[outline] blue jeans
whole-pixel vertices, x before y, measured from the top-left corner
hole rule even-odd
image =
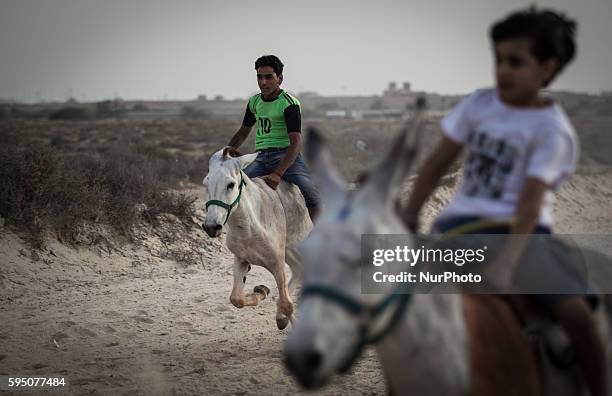
[[[286,171],[281,179],[297,186],[304,197],[307,208],[318,207],[320,202],[319,193],[312,181],[310,173],[300,153],[294,162]],[[244,169],[244,173],[250,178],[254,178],[273,173],[287,153],[287,148],[283,149],[268,149],[260,150],[255,160]]]

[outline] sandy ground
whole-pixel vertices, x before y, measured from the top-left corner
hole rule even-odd
[[[257,307],[236,309],[229,303],[232,257],[220,240],[210,240],[197,226],[204,214],[200,211],[192,224],[183,225],[168,216],[161,230],[181,236],[171,243],[143,227],[137,232],[140,243],[109,244],[104,248],[87,246],[94,233],[77,236],[82,247],[76,249],[52,240],[44,251],[33,254],[19,237],[0,225],[0,375],[63,375],[69,379],[69,390],[61,394],[147,395],[164,394],[235,395],[300,393],[300,388],[283,367],[280,353],[288,331],[277,331],[274,319],[276,292],[272,276],[256,266],[247,279],[247,288],[266,283],[272,290],[271,295]],[[570,233],[609,233],[612,229],[612,172],[610,168],[592,166],[573,178],[560,192],[556,212],[558,223],[555,231]],[[385,384],[376,358],[371,347],[349,375],[337,378],[319,394],[385,394]],[[425,225],[448,200],[452,192],[453,180],[449,179],[426,210]],[[178,256],[188,250],[190,261]]]

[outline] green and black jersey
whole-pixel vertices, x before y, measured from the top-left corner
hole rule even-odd
[[[300,102],[293,96],[281,89],[279,96],[273,99],[264,99],[261,94],[254,95],[249,100],[243,121],[243,125],[251,127],[257,123],[257,129],[255,143],[255,149],[258,150],[270,148],[286,148],[291,144],[288,135],[289,132],[301,132],[301,126]]]

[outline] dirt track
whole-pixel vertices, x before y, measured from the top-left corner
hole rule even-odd
[[[0,374],[61,374],[69,378],[70,394],[198,394],[202,395],[291,394],[299,390],[297,383],[286,373],[281,360],[282,345],[287,333],[276,329],[274,317],[276,292],[272,276],[255,266],[247,280],[247,288],[264,283],[272,289],[272,294],[258,307],[237,310],[229,302],[232,257],[219,240],[211,240],[198,229],[197,220],[185,226],[168,217],[164,226],[170,233],[183,229],[175,244],[194,244],[201,247],[197,260],[186,266],[171,259],[177,245],[163,243],[146,229],[140,230],[141,244],[73,249],[54,241],[42,252],[33,256],[22,240],[9,230],[0,228],[0,340]],[[607,169],[576,176],[561,192],[558,205],[559,232],[611,233],[612,222],[608,213],[612,196],[612,176]],[[351,375],[337,379],[320,394],[384,394],[385,387],[373,349],[369,349]],[[444,187],[425,213],[429,218],[450,198],[451,188]]]
[[[286,373],[281,360],[282,344],[288,331],[277,331],[274,317],[276,293],[272,276],[256,266],[248,277],[247,288],[266,283],[272,290],[271,295],[258,306],[239,310],[230,305],[232,255],[217,241],[211,241],[193,224],[186,236],[207,244],[200,263],[187,266],[162,258],[164,248],[155,237],[148,238],[140,248],[128,245],[109,251],[84,249],[74,250],[55,242],[33,259],[24,242],[7,230],[2,231],[0,249],[2,297],[0,335],[0,374],[65,375],[70,383],[69,394],[144,394],[197,394],[201,395],[290,394],[299,390],[297,383]],[[368,356],[356,369],[356,373],[326,389],[322,394],[383,394],[384,386],[373,351],[369,349]]]

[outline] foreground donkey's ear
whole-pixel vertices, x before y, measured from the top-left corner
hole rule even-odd
[[[338,174],[333,165],[331,159],[331,154],[326,142],[319,131],[313,127],[309,127],[305,145],[305,152],[306,158],[315,182],[319,189],[323,200],[329,202],[344,194],[346,190],[346,186],[344,182]]]
[[[408,173],[415,159],[420,139],[420,132],[423,122],[423,110],[419,109],[412,119],[406,124],[392,142],[391,147],[385,158],[369,176],[367,181],[363,189],[365,195],[376,194],[388,198],[392,195],[393,190],[397,191],[405,177]],[[410,143],[406,144],[406,137],[408,134],[410,138]]]
[[[234,158],[238,160],[240,165],[240,169],[244,169],[245,168],[257,158],[258,154],[259,153],[254,153],[250,154],[247,154]]]

